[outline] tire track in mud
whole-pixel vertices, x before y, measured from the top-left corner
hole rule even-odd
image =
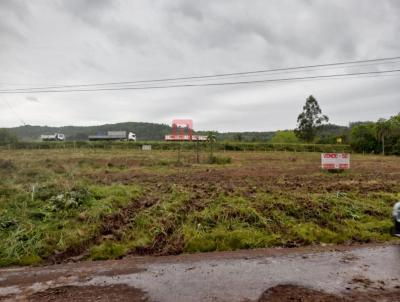
[[[132,220],[141,210],[148,208],[157,203],[160,200],[152,194],[147,194],[145,193],[143,198],[137,201],[133,201],[126,206],[120,209],[118,212],[105,216],[102,221],[98,234],[94,237],[90,238],[77,246],[72,246],[63,252],[55,253],[46,258],[47,262],[54,264],[70,261],[76,261],[84,259],[88,254],[88,249],[92,246],[100,243],[104,240],[112,239],[116,241],[120,241],[125,230],[129,227]]]

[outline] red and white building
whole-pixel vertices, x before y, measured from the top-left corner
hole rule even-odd
[[[165,135],[165,140],[168,141],[205,141],[207,140],[207,136],[201,135],[197,135],[193,134],[193,120],[189,119],[174,119],[172,122],[172,133],[169,135]]]

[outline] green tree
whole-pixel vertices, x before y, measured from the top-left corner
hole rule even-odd
[[[329,120],[327,116],[322,114],[322,112],[316,99],[311,95],[307,99],[305,104],[303,107],[303,112],[298,115],[297,121],[298,125],[295,131],[296,136],[301,139],[307,142],[312,142],[315,137],[317,128],[322,125],[323,122],[328,122]]]
[[[380,118],[375,125],[376,134],[376,138],[381,142],[382,150],[382,154],[385,155],[385,138],[386,138],[390,135],[391,129],[390,121],[384,120],[386,119]]]
[[[376,138],[375,125],[372,121],[367,123],[357,124],[351,128],[350,137],[350,144],[353,150],[357,152],[375,152],[378,148],[379,143]]]
[[[209,143],[210,147],[210,152],[209,161],[212,162],[213,158],[214,144],[216,141],[216,135],[212,132],[208,132],[207,137],[207,142]]]
[[[241,133],[238,133],[234,135],[234,140],[240,142],[243,140],[243,137]]]
[[[277,131],[274,135],[269,142],[273,143],[277,143],[282,144],[291,143],[295,144],[296,143],[300,143],[300,142],[299,138],[295,135],[294,131],[290,130],[286,130],[282,131]]]
[[[0,129],[0,145],[6,145],[15,143],[18,141],[16,136],[9,132],[8,130],[4,129]]]
[[[388,129],[387,135],[384,137],[385,149],[385,154],[393,154],[400,155],[400,113],[399,113],[386,121]]]
[[[342,126],[330,124],[325,124],[320,126],[319,126],[316,132],[316,136],[314,140],[315,143],[322,144],[336,144],[338,138],[339,138],[343,139],[341,143],[347,143],[348,139],[348,135],[350,130],[350,128],[346,126]]]

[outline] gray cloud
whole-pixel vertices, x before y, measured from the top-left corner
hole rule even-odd
[[[166,1],[80,0],[36,1],[21,0],[13,1],[0,1],[0,82],[3,88],[13,88],[62,84],[109,82],[254,70],[362,59],[396,56],[400,55],[400,42],[398,38],[400,5],[397,0],[332,0],[328,1],[314,0],[293,1],[289,0],[253,1],[230,0],[214,1],[176,0]],[[387,117],[400,111],[399,76],[376,78],[367,78],[199,88],[174,88],[162,90],[23,95],[2,95],[27,123],[55,125],[117,122],[130,120],[169,123],[172,118],[193,118],[197,128],[224,130],[269,130],[290,128],[295,126],[297,116],[308,94],[314,94],[333,123],[345,124],[351,121]],[[400,68],[400,61],[385,65],[315,71],[320,74]],[[4,104],[0,101],[0,126],[15,126],[19,121]],[[308,75],[311,73],[276,73],[268,78]],[[254,76],[240,79],[262,79]]]
[[[26,1],[20,0],[4,0],[0,2],[1,11],[3,15],[3,16],[7,14],[11,15],[19,19],[19,21],[24,21],[30,13],[29,7],[26,5]]]
[[[29,102],[39,103],[39,99],[37,97],[33,96],[26,96],[26,98],[25,96],[26,100],[31,101]]]
[[[14,42],[22,42],[25,38],[23,32],[23,28],[26,22],[30,16],[30,9],[21,1],[17,1],[5,0],[0,2],[0,52],[3,52],[8,46],[7,41],[10,40]]]
[[[94,25],[100,24],[103,20],[103,19],[114,7],[115,2],[111,0],[62,0],[55,4],[60,8],[66,11],[74,17],[84,22]]]

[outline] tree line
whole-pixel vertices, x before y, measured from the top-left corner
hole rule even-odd
[[[292,141],[296,138],[300,141],[311,143],[333,143],[334,139],[338,143],[348,143],[355,152],[390,154],[400,155],[400,113],[387,119],[381,118],[375,122],[360,122],[350,123],[349,127],[342,127],[334,125],[322,124],[329,121],[328,117],[322,114],[322,111],[316,99],[311,94],[307,99],[302,111],[299,115],[297,121],[297,128],[291,133],[285,133],[285,136]]]
[[[400,155],[400,113],[387,119],[382,118],[375,122],[354,122],[346,126],[342,126],[330,124],[328,116],[324,115],[315,97],[310,95],[306,100],[303,110],[298,116],[296,129],[271,132],[233,132],[223,133],[213,132],[217,141],[260,142],[279,144],[349,144],[352,150],[360,153],[391,154]],[[8,145],[17,143],[19,139],[31,141],[37,140],[40,134],[60,132],[67,135],[67,139],[75,141],[86,140],[88,135],[109,130],[123,130],[136,132],[139,141],[150,140],[163,140],[165,134],[169,134],[171,129],[168,125],[149,123],[136,123],[131,122],[87,127],[76,127],[72,126],[59,128],[53,127],[25,126],[8,129],[0,129],[0,145]],[[209,134],[199,130],[198,134]]]

